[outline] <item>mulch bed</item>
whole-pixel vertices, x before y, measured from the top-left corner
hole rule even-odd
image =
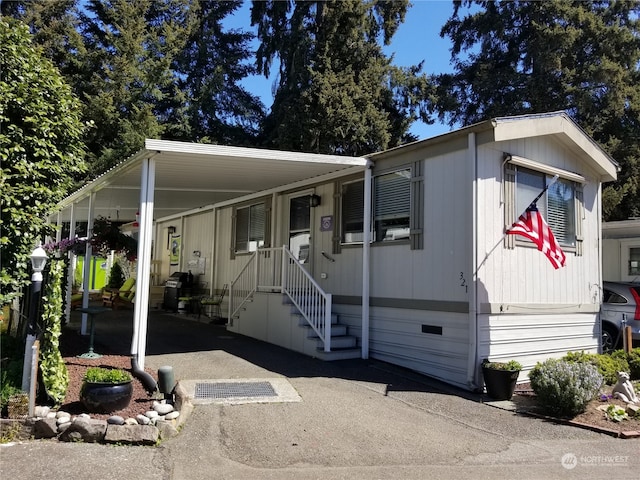
[[[141,382],[134,376],[131,366],[130,356],[110,354],[107,346],[101,346],[102,357],[97,359],[86,359],[77,357],[86,351],[88,342],[87,338],[70,329],[65,329],[60,338],[60,350],[69,373],[69,383],[65,399],[59,409],[74,415],[89,413],[93,419],[106,419],[114,414],[127,418],[134,418],[139,414],[143,414],[152,409],[154,399],[149,396]],[[80,392],[84,375],[88,367],[115,368],[125,370],[132,374],[133,380],[133,396],[129,406],[124,409],[105,414],[87,412],[80,399]],[[157,382],[157,373],[149,369],[145,369]]]

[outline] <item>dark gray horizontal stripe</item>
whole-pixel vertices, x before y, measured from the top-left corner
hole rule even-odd
[[[447,312],[458,313],[469,313],[468,303],[464,302],[414,299],[398,298],[370,297],[370,306],[375,307],[380,307],[404,309]],[[354,296],[332,295],[332,304],[357,305],[362,305],[362,296]]]

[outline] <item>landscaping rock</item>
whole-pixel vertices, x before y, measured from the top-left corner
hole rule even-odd
[[[96,420],[81,418],[77,418],[60,436],[58,440],[70,442],[81,441],[87,443],[91,443],[100,442],[104,439],[107,428],[107,422],[103,420]]]
[[[640,413],[640,406],[633,404],[629,403],[626,407],[626,413],[631,417],[637,415],[639,411]]]
[[[45,418],[50,412],[50,407],[46,406],[36,406],[34,409],[34,416],[40,418]]]
[[[115,415],[108,418],[107,421],[108,424],[118,425],[122,425],[125,423],[125,419],[123,417],[116,415]]]
[[[153,408],[160,415],[165,415],[170,412],[174,411],[174,409],[173,405],[166,403],[156,403]]]
[[[117,425],[107,425],[106,433],[104,437],[104,442],[107,443],[130,444],[135,445],[154,445],[158,442],[160,434],[159,430],[155,426],[147,425],[143,426]]]
[[[33,430],[33,434],[36,439],[53,438],[58,434],[58,428],[57,423],[55,418],[42,418],[34,423]]]

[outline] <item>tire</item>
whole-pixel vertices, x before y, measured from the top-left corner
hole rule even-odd
[[[615,350],[618,345],[618,340],[619,334],[617,330],[613,325],[607,324],[603,324],[602,327],[601,339],[602,351],[603,354],[610,353]]]

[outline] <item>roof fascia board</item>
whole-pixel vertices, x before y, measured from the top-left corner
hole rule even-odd
[[[504,117],[493,119],[495,142],[514,140],[523,138],[550,135],[560,136],[576,147],[590,159],[589,163],[598,173],[601,177],[601,181],[612,181],[617,178],[618,164],[564,112],[554,112],[556,113],[514,117]]]
[[[231,157],[255,159],[264,159],[297,162],[362,166],[366,165],[366,158],[362,157],[354,157],[296,152],[260,149],[255,148],[227,146],[221,145],[183,142],[149,139],[145,139],[145,149],[152,151],[172,153],[193,154],[197,155]]]
[[[390,157],[394,155],[399,150],[407,152],[433,146],[437,144],[443,144],[448,143],[457,138],[462,137],[466,138],[471,131],[478,133],[493,129],[492,121],[484,121],[482,122],[463,127],[453,131],[441,134],[433,137],[404,144],[382,151],[367,155],[367,159],[378,160]]]
[[[68,207],[72,204],[84,199],[94,192],[110,186],[109,182],[112,178],[122,174],[136,167],[139,162],[144,158],[157,154],[158,153],[144,149],[135,154],[96,178],[67,197],[60,202],[59,206],[63,209]]]

